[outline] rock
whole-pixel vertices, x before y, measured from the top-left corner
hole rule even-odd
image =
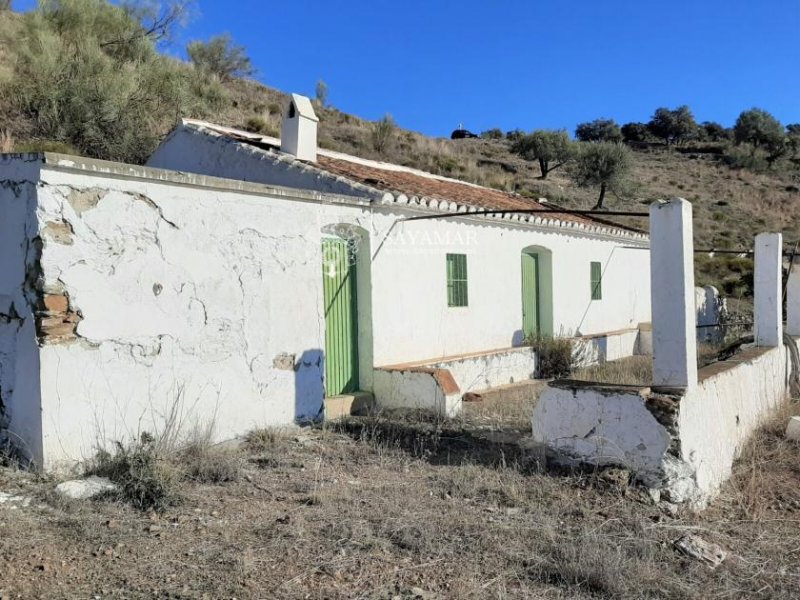
[[[706,541],[698,536],[691,534],[687,534],[677,540],[673,543],[676,549],[682,553],[703,562],[712,568],[715,568],[724,561],[727,556],[727,552],[718,545]]]
[[[92,476],[85,479],[65,481],[55,487],[56,492],[63,496],[71,499],[80,500],[90,499],[104,493],[117,491],[118,487],[107,478]]]
[[[10,507],[10,508],[27,507],[31,504],[31,498],[26,496],[16,495],[11,494],[4,492],[0,492],[0,505],[6,505]]]
[[[797,442],[800,441],[800,416],[792,416],[789,420],[786,428],[785,435],[786,439],[788,440]]]

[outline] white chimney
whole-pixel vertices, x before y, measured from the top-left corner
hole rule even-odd
[[[297,159],[315,162],[317,154],[317,136],[318,118],[315,113],[311,102],[309,98],[296,94],[292,94],[283,119],[281,134],[281,151],[294,155]]]

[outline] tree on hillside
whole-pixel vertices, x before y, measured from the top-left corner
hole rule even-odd
[[[657,109],[647,125],[649,132],[656,137],[664,140],[666,144],[680,144],[689,139],[696,136],[697,132],[697,125],[693,115],[688,106],[684,105],[672,110],[662,107]]]
[[[12,0],[0,0],[0,11],[9,10],[11,10],[12,6]]]
[[[593,209],[598,210],[603,209],[605,196],[608,189],[612,189],[623,181],[629,171],[631,163],[631,151],[621,143],[603,142],[592,143],[578,142],[574,151],[573,160],[568,167],[568,174],[579,187],[600,187],[600,192],[597,202]]]
[[[224,80],[228,80],[238,77],[249,77],[255,74],[255,69],[243,46],[234,44],[229,33],[212,37],[208,42],[194,41],[189,43],[186,50],[190,60],[195,66],[202,70],[215,75]]]
[[[612,119],[599,118],[592,121],[579,124],[576,128],[575,135],[579,141],[590,142],[600,141],[619,142],[623,139],[619,125]]]
[[[517,139],[512,146],[512,151],[526,160],[538,160],[541,173],[541,179],[545,179],[550,172],[566,163],[569,159],[571,154],[571,143],[566,131],[544,130],[536,130]]]
[[[170,27],[177,26],[180,2],[157,13],[147,10],[148,4],[113,4],[104,0],[54,0],[40,3],[36,9],[22,16],[22,32],[17,41],[13,78],[4,91],[7,102],[29,122],[30,135],[40,139],[69,144],[87,155],[112,160],[141,162],[152,152],[161,136],[184,114],[202,115],[226,102],[224,91],[213,80],[199,77],[186,65],[158,53],[156,44],[170,35]]]
[[[651,137],[646,124],[637,122],[632,122],[623,125],[621,128],[621,132],[624,142],[645,142]]]
[[[767,111],[758,108],[754,108],[740,113],[734,126],[734,138],[737,145],[744,143],[750,144],[754,150],[759,149],[765,151],[767,155],[767,162],[771,165],[787,151],[787,142],[785,130],[781,123]]]
[[[717,142],[729,140],[732,136],[731,130],[716,122],[710,121],[704,121],[700,126],[702,133],[706,140]]]

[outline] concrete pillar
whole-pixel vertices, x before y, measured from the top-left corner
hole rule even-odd
[[[796,257],[790,272],[787,285],[787,297],[786,299],[787,307],[786,332],[790,335],[796,337],[800,337],[800,257]]]
[[[650,208],[650,249],[653,363],[653,386],[680,388],[692,388],[697,382],[696,314],[695,299],[692,211],[692,205],[684,199],[676,198],[668,201],[653,203]]]
[[[755,342],[757,346],[773,347],[782,344],[783,329],[782,324],[782,235],[778,233],[761,233],[756,236],[755,241],[754,276],[754,330]]]

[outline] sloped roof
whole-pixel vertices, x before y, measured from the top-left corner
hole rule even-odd
[[[346,180],[362,190],[366,188],[385,193],[383,200],[429,208],[436,212],[467,213],[482,210],[541,210],[531,214],[509,213],[487,217],[527,222],[538,226],[576,228],[592,233],[619,235],[629,238],[647,239],[647,234],[640,230],[613,222],[604,218],[559,211],[557,206],[518,195],[400,165],[372,160],[318,148],[316,162],[302,161],[280,152],[280,139],[234,129],[205,122],[186,119],[185,124],[208,130],[254,147],[281,160],[294,160],[304,168]]]

